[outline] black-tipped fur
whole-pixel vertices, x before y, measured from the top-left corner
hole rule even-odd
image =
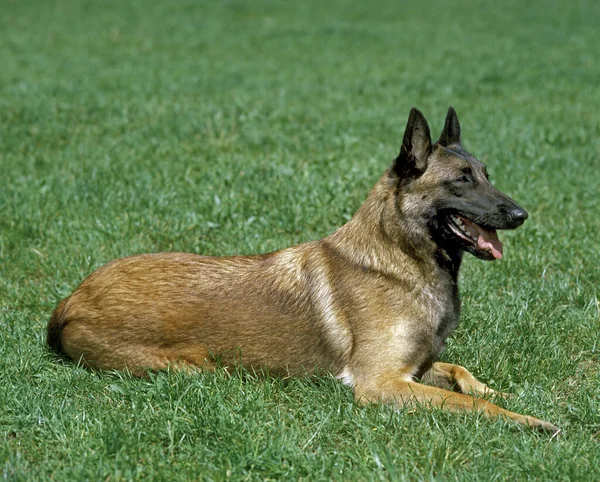
[[[460,126],[457,115],[453,107],[450,106],[447,113],[443,130],[437,143],[443,146],[448,146],[454,144],[460,144]]]
[[[421,175],[427,169],[427,161],[432,149],[430,130],[427,122],[423,114],[417,108],[412,108],[410,112],[406,127],[400,152],[394,163],[393,168],[396,175],[405,182],[407,182]]]
[[[52,350],[59,354],[63,354],[62,345],[62,330],[66,324],[65,315],[65,302],[68,300],[64,299],[59,305],[54,312],[47,327],[47,343]]]

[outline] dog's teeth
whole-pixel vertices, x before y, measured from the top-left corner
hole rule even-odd
[[[461,227],[463,226],[463,222],[462,219],[456,216],[452,215],[451,218],[455,224],[456,224]]]
[[[459,228],[461,232],[472,240],[477,242],[477,236],[471,233],[471,232],[465,225],[463,221],[459,216],[455,215],[450,215],[450,217],[454,224]]]

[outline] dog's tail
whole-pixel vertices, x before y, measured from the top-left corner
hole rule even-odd
[[[63,354],[62,347],[62,331],[67,323],[66,316],[66,305],[68,297],[60,302],[49,321],[47,328],[47,342],[50,348],[59,354]]]

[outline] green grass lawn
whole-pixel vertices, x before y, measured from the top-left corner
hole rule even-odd
[[[0,378],[0,477],[10,480],[295,480],[520,480],[600,480],[600,189],[600,2],[440,1],[429,2],[255,1],[4,1],[0,2]],[[467,148],[487,164],[495,183],[531,212],[523,229],[503,234],[506,259],[490,264],[466,256],[462,273],[463,317],[442,359],[462,364],[494,388],[517,394],[500,405],[559,424],[566,435],[553,439],[500,420],[488,422],[475,414],[395,411],[387,407],[357,408],[349,390],[330,377],[287,382],[244,373],[191,376],[165,372],[144,380],[117,373],[96,373],[57,359],[45,347],[45,326],[54,307],[92,270],[116,257],[145,252],[184,251],[214,255],[265,252],[327,235],[350,218],[399,149],[408,111],[414,104],[425,113],[436,137],[449,104],[457,108]]]

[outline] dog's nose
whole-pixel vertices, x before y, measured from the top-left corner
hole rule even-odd
[[[528,213],[522,208],[518,208],[513,210],[512,210],[509,215],[512,220],[519,225],[521,225],[528,217]]]

